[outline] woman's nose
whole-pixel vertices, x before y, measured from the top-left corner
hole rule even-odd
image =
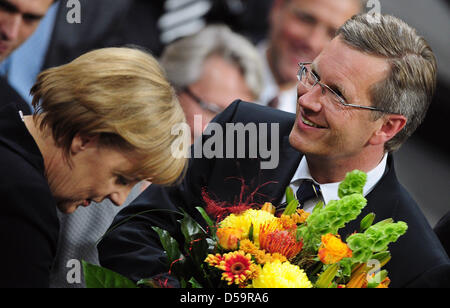
[[[131,188],[127,187],[123,187],[119,189],[118,189],[114,192],[110,194],[108,198],[117,206],[120,206],[124,204],[131,190]]]

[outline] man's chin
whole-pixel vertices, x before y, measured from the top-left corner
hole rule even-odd
[[[299,152],[304,153],[304,150],[302,146],[302,143],[298,134],[295,124],[289,136],[289,142],[292,148]]]

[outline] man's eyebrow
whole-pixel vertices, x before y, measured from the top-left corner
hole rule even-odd
[[[34,14],[30,13],[26,13],[24,15],[23,13],[23,17],[26,19],[31,20],[40,20],[46,15]]]
[[[20,13],[20,12],[19,8],[15,5],[6,0],[0,0],[0,10],[2,10],[6,11],[10,13]],[[45,15],[45,13],[39,14],[41,13],[28,13],[24,12],[22,13],[24,18],[30,20],[41,20]]]
[[[332,83],[328,84],[325,84],[331,88],[335,88],[335,89],[339,90],[344,97],[348,97],[348,94],[345,88],[343,87],[338,83]],[[318,79],[320,82],[321,80],[321,78],[318,72],[317,71],[317,63],[313,62],[311,65],[311,69],[314,73]]]
[[[13,4],[8,1],[4,0],[0,0],[0,9],[4,10],[8,12],[15,13],[19,12],[19,9]]]
[[[292,12],[296,17],[297,18],[311,23],[315,23],[317,22],[317,18],[312,14],[305,11],[299,8],[295,7],[291,8]]]

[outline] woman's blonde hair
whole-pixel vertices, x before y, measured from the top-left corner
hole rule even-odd
[[[50,128],[57,146],[61,147],[70,163],[70,148],[73,138],[78,134],[86,136],[99,136],[100,145],[116,148],[137,155],[139,161],[127,175],[137,179],[148,179],[156,184],[171,184],[177,181],[186,169],[187,155],[182,158],[176,158],[171,152],[172,145],[179,136],[171,134],[172,127],[185,121],[185,117],[174,92],[158,62],[150,55],[143,51],[132,48],[105,48],[86,53],[68,64],[46,70],[38,76],[36,84],[32,87],[33,105],[36,109],[34,116],[40,119],[40,129]]]

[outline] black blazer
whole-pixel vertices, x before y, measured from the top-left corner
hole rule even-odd
[[[57,217],[56,206],[45,175],[44,161],[38,147],[21,120],[16,106],[10,104],[5,106],[0,106],[0,241],[1,245],[0,262],[0,288],[21,287],[49,287],[50,272],[56,252],[59,228],[59,222]]]
[[[442,217],[436,225],[434,229],[435,232],[440,240],[446,251],[449,256],[450,254],[450,212],[447,213],[447,214]]]
[[[75,23],[71,24],[67,22],[67,15],[71,9],[66,7],[65,2],[60,3],[51,39],[43,65],[43,69],[65,64],[85,53],[95,49],[109,47],[120,47],[130,44],[141,46],[157,56],[161,53],[163,47],[159,38],[160,32],[157,26],[157,21],[163,9],[164,0],[129,0],[115,1],[113,6],[111,0],[80,0],[81,14],[81,23]]]
[[[16,92],[14,88],[13,89],[5,78],[0,76],[0,107],[8,104],[13,103],[17,106],[19,110],[22,110],[23,114],[27,115],[31,114],[31,110],[29,106],[20,95]]]
[[[112,225],[113,226],[137,213],[151,209],[168,209],[175,210],[181,206],[199,221],[203,221],[196,212],[195,207],[204,204],[201,198],[201,190],[205,187],[219,200],[235,202],[241,190],[241,182],[237,178],[243,179],[248,187],[247,196],[259,186],[275,180],[276,184],[263,185],[252,201],[259,203],[270,201],[277,205],[282,200],[285,188],[292,178],[303,156],[289,145],[289,135],[295,120],[295,115],[249,103],[236,101],[213,121],[225,128],[225,123],[270,123],[279,125],[279,134],[268,138],[279,138],[280,146],[279,163],[278,168],[265,170],[260,168],[261,158],[248,159],[218,159],[194,158],[190,160],[188,172],[180,186],[166,188],[156,185],[152,185],[127,207],[118,214]],[[360,217],[370,212],[376,212],[378,221],[391,217],[396,220],[403,220],[409,224],[409,232],[390,248],[394,259],[387,266],[393,287],[418,286],[450,286],[450,262],[419,208],[406,191],[397,181],[392,157],[388,157],[389,170],[368,196],[368,205]],[[99,244],[98,249],[101,264],[134,280],[160,274],[168,271],[166,260],[157,235],[151,230],[150,225],[157,226],[166,229],[177,239],[182,239],[174,215],[153,212],[136,217],[110,231]],[[347,226],[342,232],[347,235],[358,229],[359,221]],[[204,134],[201,141],[205,142],[210,137]],[[267,144],[272,144],[270,139]]]

